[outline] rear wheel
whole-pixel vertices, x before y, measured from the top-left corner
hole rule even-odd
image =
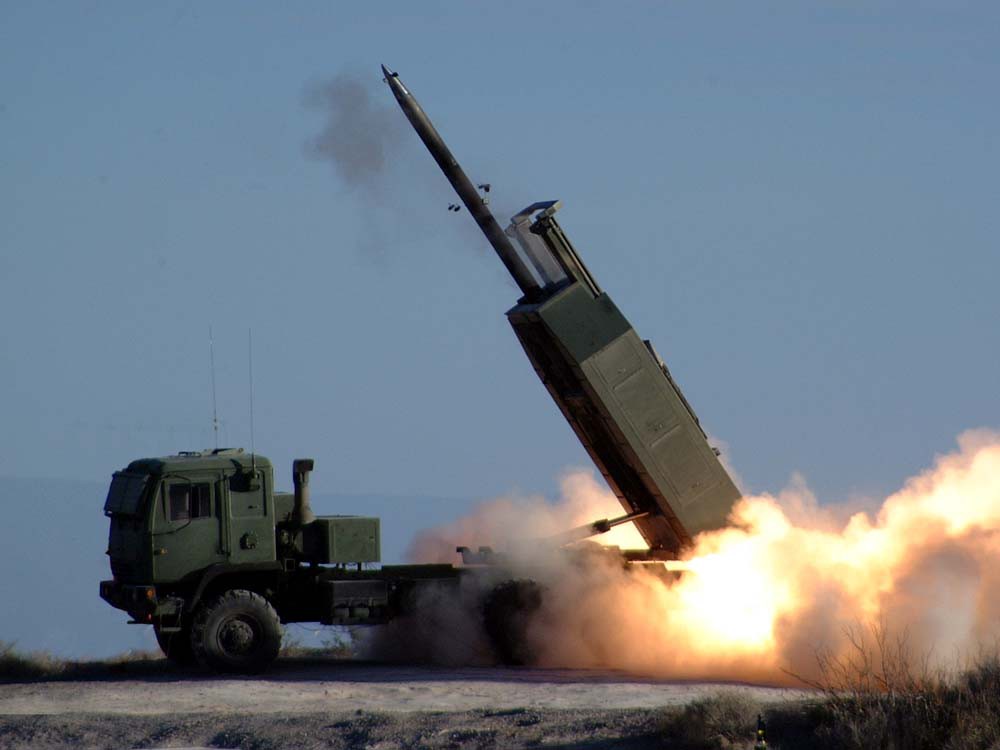
[[[255,673],[264,669],[277,657],[281,643],[282,632],[277,612],[263,596],[247,590],[232,590],[224,593],[201,607],[195,615],[191,630],[191,644],[197,661],[211,669],[224,672]]]
[[[159,626],[154,625],[154,632],[158,644],[167,659],[179,666],[192,666],[196,661],[192,647],[189,628],[182,626],[181,630],[176,632],[162,632]]]
[[[532,617],[542,605],[543,589],[537,582],[529,579],[508,580],[494,587],[484,602],[482,611],[484,626],[499,662],[508,665],[524,665],[532,663],[536,656],[528,637],[528,625]]]

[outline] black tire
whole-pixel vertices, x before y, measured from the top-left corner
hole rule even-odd
[[[184,627],[178,632],[162,632],[158,626],[154,625],[154,631],[157,642],[161,650],[169,661],[179,666],[186,667],[193,666],[197,662],[192,648],[189,628]]]
[[[528,623],[541,606],[543,597],[543,588],[535,581],[528,579],[506,581],[494,587],[483,603],[483,623],[498,662],[507,665],[525,665],[533,663],[535,655],[528,637]]]
[[[263,596],[247,590],[229,590],[200,607],[195,615],[191,629],[191,645],[198,662],[209,669],[222,672],[255,673],[262,671],[277,657],[281,644],[282,632],[277,612]]]

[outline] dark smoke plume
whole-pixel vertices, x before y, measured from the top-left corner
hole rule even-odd
[[[355,245],[366,259],[381,263],[390,259],[394,248],[430,241],[464,255],[472,249],[488,251],[489,247],[467,211],[453,212],[447,210],[448,203],[455,203],[456,196],[410,127],[390,92],[377,74],[365,75],[342,73],[333,78],[307,86],[303,95],[303,105],[323,115],[321,131],[304,143],[307,158],[330,163],[352,199],[358,201],[358,215],[366,218]],[[513,290],[517,288],[499,264],[494,264],[491,271]],[[498,219],[502,224],[509,213],[499,212]],[[508,204],[521,207],[525,202],[516,201]]]
[[[304,102],[307,107],[323,112],[327,119],[320,134],[307,142],[306,149],[310,157],[331,162],[340,177],[351,187],[373,187],[385,172],[392,152],[398,145],[404,130],[404,123],[398,111],[392,109],[391,97],[383,97],[386,101],[382,105],[373,97],[372,84],[352,75],[342,74],[331,80],[310,86],[305,93]]]

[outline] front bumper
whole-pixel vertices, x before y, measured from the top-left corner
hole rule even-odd
[[[124,584],[116,580],[100,581],[100,596],[113,607],[126,611],[133,619],[133,623],[166,625],[179,618],[184,602],[176,597],[158,596],[155,586],[146,584],[142,585]]]
[[[155,611],[157,602],[155,587],[150,585],[134,585],[124,584],[115,580],[100,581],[100,596],[112,606],[130,612],[147,611],[151,613]]]

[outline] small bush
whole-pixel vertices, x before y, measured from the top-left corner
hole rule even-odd
[[[850,650],[841,656],[819,655],[820,679],[806,682],[819,691],[822,699],[808,706],[774,708],[769,713],[772,747],[791,748],[806,747],[822,750],[995,750],[1000,749],[1000,659],[996,654],[982,655],[976,663],[960,674],[935,673],[926,668],[927,659],[917,659],[908,651],[905,635],[895,639],[888,638],[884,627],[874,626],[865,630],[848,631]]]
[[[137,674],[162,671],[167,663],[159,652],[134,650],[107,659],[86,661],[60,659],[47,652],[19,652],[13,642],[0,641],[0,682],[28,682],[48,680],[67,680],[95,678],[125,674]]]
[[[837,655],[819,654],[820,678],[804,681],[816,690],[816,700],[768,705],[762,708],[749,695],[736,691],[722,692],[689,705],[671,709],[660,726],[669,747],[679,750],[749,749],[753,747],[757,713],[763,711],[768,727],[768,748],[776,750],[1000,750],[1000,651],[985,652],[962,673],[935,672],[927,668],[927,659],[915,658],[908,650],[905,636],[890,640],[883,626],[847,631],[849,649]]]
[[[757,719],[762,709],[759,703],[744,693],[735,690],[723,691],[670,712],[664,720],[662,728],[665,736],[683,748],[711,750],[729,748],[751,748],[755,737]]]
[[[42,679],[59,673],[65,665],[44,651],[30,654],[23,654],[15,650],[14,642],[0,641],[0,680],[11,682]]]
[[[956,719],[952,738],[947,746],[948,750],[979,750],[985,748],[1000,748],[1000,658],[997,654],[981,657],[979,662],[961,676],[953,699],[956,705]]]

